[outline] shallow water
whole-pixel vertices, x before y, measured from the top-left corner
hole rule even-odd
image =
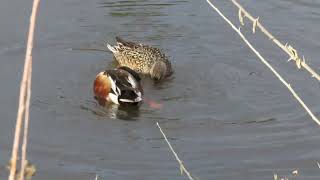
[[[274,173],[294,179],[318,179],[320,172],[315,162],[319,159],[319,127],[311,120],[283,86],[250,51],[233,31],[204,1],[180,0],[169,1],[143,0],[65,0],[61,1],[42,1],[37,25],[34,58],[30,134],[28,152],[30,161],[36,165],[38,172],[34,179],[72,179],[83,180],[94,179],[96,174],[102,179],[187,179],[179,174],[179,167],[155,124],[159,122],[180,157],[194,176],[200,179],[273,179]],[[98,106],[92,96],[92,82],[96,74],[108,67],[112,67],[112,57],[110,53],[70,50],[74,48],[101,48],[106,41],[113,43],[116,35],[135,41],[143,42],[161,48],[169,55],[175,70],[174,76],[169,81],[155,85],[148,80],[144,80],[145,94],[146,98],[162,104],[162,109],[153,109],[145,102],[138,111],[133,109],[125,110],[107,109]],[[27,27],[31,6],[31,0],[21,2],[5,0],[0,2],[0,46],[1,116],[0,147],[1,180],[6,178],[5,166],[10,156],[17,107],[19,87],[24,56]],[[264,1],[242,0],[241,3],[254,15],[259,16],[262,23],[279,39],[292,44],[304,54],[310,64],[319,72],[318,60],[320,44],[319,34],[320,2],[313,0],[280,0]],[[293,86],[315,113],[319,116],[319,84],[306,73],[302,71],[298,71],[294,65],[286,62],[287,57],[260,33],[251,36],[251,25],[242,29],[257,48]],[[216,5],[237,24],[237,11],[230,1],[215,1]],[[289,174],[295,169],[299,169],[299,175],[295,177]]]

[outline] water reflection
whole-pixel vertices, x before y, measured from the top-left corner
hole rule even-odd
[[[110,104],[106,106],[103,107],[105,108],[108,113],[109,117],[113,119],[119,119],[129,121],[134,121],[138,119],[136,118],[140,116],[139,106],[127,105],[120,105]]]
[[[136,121],[140,115],[140,111],[139,106],[128,105],[124,105],[106,104],[102,106],[97,102],[91,102],[90,105],[80,105],[80,108],[83,110],[89,111],[90,112],[96,116],[102,117],[104,119],[119,119],[129,121]]]
[[[111,18],[116,20],[116,23],[118,23],[122,26],[116,29],[120,35],[126,36],[134,40],[159,40],[163,39],[167,36],[172,34],[176,37],[181,37],[181,34],[179,34],[175,25],[167,21],[168,17],[171,16],[170,11],[171,7],[188,2],[184,0],[178,1],[172,1],[166,0],[161,2],[153,0],[116,0],[111,2],[106,0],[101,0],[97,7],[105,10],[105,15],[107,19]],[[143,32],[143,36],[142,38],[137,34]],[[112,28],[116,28],[116,24],[114,23]]]
[[[166,16],[167,14],[160,10],[166,7],[175,5],[182,2],[189,2],[187,1],[182,1],[184,0],[178,1],[162,1],[162,2],[151,0],[121,0],[120,1],[108,2],[100,2],[99,5],[100,8],[107,8],[111,10],[109,15],[122,17],[125,16]]]
[[[150,2],[146,0],[137,0],[135,1],[126,1],[106,2],[101,2],[99,5],[100,8],[107,8],[110,10],[109,13],[112,16],[118,17],[135,16],[145,16],[143,17],[152,16],[166,16],[166,14],[158,10],[165,6],[169,6],[173,4],[169,3],[164,3]]]

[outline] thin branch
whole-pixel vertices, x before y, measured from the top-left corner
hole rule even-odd
[[[16,173],[17,167],[16,168],[17,164],[18,155],[21,130],[22,126],[22,122],[23,116],[27,114],[27,115],[30,113],[26,113],[26,106],[28,106],[27,99],[26,101],[27,91],[31,92],[31,87],[27,85],[30,80],[31,76],[29,73],[31,73],[30,69],[32,65],[32,53],[34,34],[36,16],[39,3],[40,0],[34,0],[33,3],[32,11],[30,19],[29,31],[28,38],[26,53],[25,58],[25,62],[24,67],[23,74],[20,86],[19,104],[16,123],[14,139],[12,151],[11,164],[10,173],[8,179],[11,180],[15,180]]]
[[[251,44],[242,33],[228,18],[224,16],[222,12],[208,0],[207,1],[208,3],[232,28],[233,30],[237,32],[242,39],[248,46],[258,57],[273,73],[288,89],[292,94],[295,98],[307,112],[314,121],[319,125],[320,125],[320,121],[318,119],[312,112],[299,96],[297,94],[293,89],[290,84],[288,84],[276,70],[268,63],[265,59]]]
[[[188,177],[190,180],[194,180],[190,173],[188,171],[185,167],[183,163],[180,159],[177,154],[174,150],[167,138],[165,134],[162,130],[158,122],[156,123],[159,129],[168,145],[173,154],[178,162],[180,166],[181,175],[184,172]]]
[[[285,44],[285,45],[278,40],[258,21],[258,18],[255,18],[240,5],[236,0],[232,0],[233,3],[239,8],[239,12],[238,14],[241,25],[244,25],[243,20],[244,17],[247,17],[253,24],[253,32],[255,32],[255,27],[257,27],[272,41],[286,53],[290,56],[289,60],[294,60],[296,64],[299,69],[302,67],[305,69],[314,77],[319,81],[320,81],[320,77],[306,62],[304,58],[305,57],[300,58],[297,52],[291,45]]]
[[[29,70],[29,74],[27,87],[26,104],[25,113],[24,128],[23,141],[22,146],[21,165],[20,176],[20,180],[24,180],[25,175],[25,171],[27,164],[27,148],[28,136],[29,118],[29,110],[31,94],[31,88],[32,70],[32,66],[30,66]]]

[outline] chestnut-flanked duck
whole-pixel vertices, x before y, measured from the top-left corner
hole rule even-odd
[[[115,58],[118,62],[120,66],[126,66],[139,73],[147,75],[150,75],[152,79],[158,80],[162,80],[171,75],[173,72],[170,62],[167,57],[160,49],[146,45],[138,43],[126,41],[119,37],[116,37],[117,45],[113,46],[107,44],[108,49],[112,52]]]
[[[142,100],[143,91],[139,74],[127,67],[123,66],[118,68],[101,72],[96,76],[93,87],[94,95],[95,97],[101,105],[106,105],[106,103],[112,103],[120,105],[123,104],[128,104],[139,105]]]

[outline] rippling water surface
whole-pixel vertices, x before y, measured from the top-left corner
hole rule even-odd
[[[315,163],[320,157],[320,138],[319,127],[311,120],[283,86],[250,51],[233,31],[208,5],[204,0],[91,0],[63,0],[61,1],[42,1],[37,27],[34,57],[30,136],[28,151],[30,161],[36,164],[38,172],[34,179],[72,179],[83,180],[94,179],[96,174],[102,179],[187,179],[179,174],[179,167],[156,126],[156,122],[159,122],[177,152],[193,175],[200,179],[262,179],[271,180],[274,173],[294,179],[319,179],[320,171]],[[133,41],[143,42],[163,49],[172,61],[175,71],[174,75],[169,81],[156,85],[146,79],[144,83],[146,97],[163,105],[161,109],[153,109],[145,102],[139,110],[107,108],[99,107],[92,97],[92,81],[98,72],[113,66],[113,59],[111,53],[70,50],[78,48],[102,48],[105,42],[114,43],[117,35]],[[9,160],[16,114],[19,88],[25,48],[25,39],[32,0],[22,1],[13,1],[5,0],[0,2],[0,80],[1,84],[0,105],[1,120],[0,141],[0,178],[5,179],[7,175],[5,163]],[[320,2],[313,0],[278,0],[264,1],[242,0],[241,2],[254,16],[259,16],[261,21],[276,37],[295,46],[314,68],[319,72],[320,26]],[[319,84],[306,73],[298,70],[293,64],[286,62],[287,57],[259,32],[252,36],[250,23],[246,21],[247,26],[241,29],[259,50],[292,85],[317,115],[320,116],[319,95]],[[238,25],[237,10],[230,1],[213,1],[217,6]],[[291,172],[298,169],[298,176],[292,177]]]

